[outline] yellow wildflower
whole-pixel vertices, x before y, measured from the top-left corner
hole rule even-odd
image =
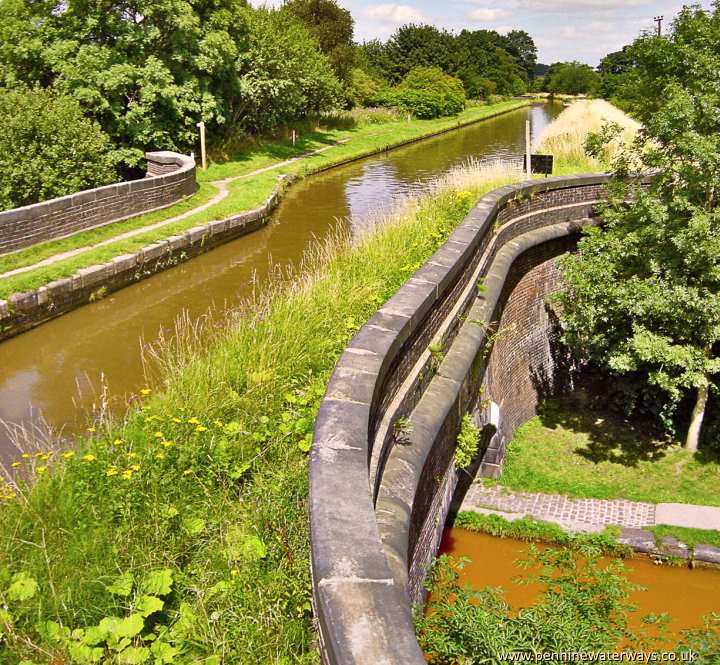
[[[125,442],[121,439],[118,438],[113,441],[113,444],[117,446],[117,445],[121,445]]]
[[[155,454],[155,459],[162,460],[166,458],[165,454],[161,451]]]
[[[39,454],[39,459],[44,460],[44,461],[49,459],[50,458],[50,454],[45,453],[40,455]]]
[[[180,418],[174,417],[173,416],[172,421],[176,423],[181,423],[183,422]]]
[[[89,462],[96,460],[96,456],[95,456],[91,454],[87,454],[80,458],[84,461]]]
[[[200,424],[200,420],[196,417],[190,417],[187,422],[191,424],[196,424],[196,425]]]
[[[68,451],[64,453],[63,452],[62,457],[65,459],[69,459],[75,456],[76,453],[73,451]]]
[[[146,396],[152,393],[151,389],[147,388],[144,388],[140,390],[140,394]]]
[[[164,434],[162,432],[158,431],[157,431],[154,433],[154,437],[157,438],[164,438]]]
[[[17,468],[21,466],[22,464],[22,462],[16,461],[17,462],[13,462],[11,465],[12,468]]]
[[[129,467],[132,471],[139,471],[141,467],[139,464],[134,464]]]
[[[118,475],[118,470],[116,466],[110,466],[106,471],[106,476],[111,477],[117,475]]]
[[[214,423],[217,427],[223,427],[224,425],[224,423],[220,420],[215,420]]]
[[[92,426],[90,427],[88,427],[87,430],[88,432],[92,433],[96,432],[96,428]]]
[[[48,467],[46,466],[39,466],[35,469],[38,474],[42,474],[45,473]]]
[[[160,444],[166,448],[168,448],[174,445],[174,442],[172,441],[161,441]]]
[[[198,425],[195,429],[195,431],[200,432],[207,431],[207,427],[200,425]]]
[[[15,492],[11,491],[1,496],[5,500],[11,500],[13,499],[17,496]]]
[[[128,458],[135,458],[138,456],[137,453],[133,452],[130,452],[127,454]]]
[[[231,570],[231,576],[235,577],[236,576],[239,574],[239,570],[235,568]]]
[[[131,469],[126,469],[121,475],[121,477],[126,480],[130,480],[131,479],[133,474],[133,470]]]
[[[194,472],[191,470],[193,469],[188,469],[184,470],[182,475],[185,476],[189,475]]]
[[[28,453],[25,453],[21,454],[21,456],[22,458],[27,459],[31,457],[32,456]]]

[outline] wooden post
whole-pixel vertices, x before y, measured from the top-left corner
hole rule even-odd
[[[526,120],[526,173],[529,179],[532,175],[531,156],[531,125],[530,120]]]
[[[294,128],[292,131],[292,142],[294,148],[296,144],[296,131]]]
[[[201,157],[201,166],[204,171],[207,167],[206,158],[205,129],[205,124],[203,120],[196,124],[200,131]]]

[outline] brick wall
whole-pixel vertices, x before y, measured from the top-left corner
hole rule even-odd
[[[148,164],[147,175],[143,179],[115,184],[84,191],[32,205],[0,212],[0,255],[8,253],[42,242],[67,236],[77,232],[101,226],[168,206],[196,192],[195,165],[193,158],[176,153],[164,151],[146,153]]]

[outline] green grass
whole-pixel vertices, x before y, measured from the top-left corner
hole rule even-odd
[[[89,251],[59,262],[0,280],[0,300],[15,293],[29,291],[55,280],[71,276],[80,269],[105,262],[120,254],[129,253],[193,227],[259,207],[278,187],[277,180],[280,175],[303,177],[341,163],[373,154],[411,140],[481,120],[490,116],[527,105],[521,101],[508,101],[486,106],[472,107],[455,117],[432,120],[394,121],[383,124],[370,124],[347,130],[330,129],[314,132],[301,138],[295,148],[287,141],[259,142],[244,151],[233,152],[224,163],[212,163],[206,172],[198,171],[200,190],[195,196],[167,209],[92,231],[77,234],[62,240],[44,243],[0,259],[0,273],[31,265],[50,256],[96,243],[122,233],[173,217],[207,201],[214,195],[214,189],[207,181],[240,176],[319,147],[332,145],[338,140],[350,138],[348,143],[334,146],[328,151],[273,170],[236,181],[229,185],[230,193],[223,201],[201,212],[159,229]]]
[[[654,534],[658,544],[664,536],[671,536],[683,542],[692,548],[700,544],[712,545],[720,548],[720,531],[680,527],[665,525],[658,525],[650,527],[645,527]]]
[[[156,634],[171,625],[170,640],[184,652],[183,662],[223,664],[313,662],[307,515],[307,453],[315,412],[336,359],[359,326],[409,277],[411,266],[428,258],[483,193],[505,182],[481,182],[468,194],[439,193],[352,248],[340,243],[317,252],[303,276],[290,285],[273,287],[241,313],[231,313],[224,326],[208,325],[212,333],[200,334],[191,326],[162,354],[163,383],[122,423],[99,423],[71,459],[57,454],[23,460],[21,468],[35,483],[8,497],[0,512],[0,602],[8,636],[0,645],[0,662],[15,665],[24,658],[42,662],[67,662],[67,650],[85,648],[82,632],[56,639],[59,630],[49,619],[71,629],[95,626],[106,616],[127,617],[135,608],[134,591],[127,596],[114,595],[106,588],[122,574],[131,575],[136,587],[152,570],[169,569],[174,579],[171,593],[163,595],[164,610],[144,622],[143,635],[154,625]],[[37,583],[37,590],[27,595],[29,577]]]
[[[552,400],[543,405],[540,414],[520,427],[509,445],[501,478],[495,482],[514,490],[565,494],[574,497],[617,498],[658,503],[675,502],[720,506],[719,478],[720,464],[717,456],[709,452],[694,455],[677,445],[656,439],[641,425],[636,426],[610,413],[591,412],[574,400]]]
[[[510,521],[498,515],[486,515],[473,512],[461,512],[456,516],[453,526],[475,532],[503,538],[510,538],[524,541],[554,544],[579,549],[592,547],[602,554],[621,557],[631,556],[632,552],[630,548],[616,542],[620,530],[616,527],[608,527],[601,533],[586,534],[582,533],[570,534],[557,525],[528,517]]]

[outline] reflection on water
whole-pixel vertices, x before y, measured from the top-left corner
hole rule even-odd
[[[637,557],[625,562],[628,578],[647,590],[633,593],[630,599],[638,608],[632,623],[638,628],[644,615],[668,613],[671,619],[669,626],[670,633],[677,636],[682,629],[701,627],[701,617],[720,610],[720,571],[707,568],[694,569],[657,565],[648,559]],[[527,558],[527,543],[515,540],[499,538],[454,527],[445,531],[440,551],[458,558],[466,557],[470,560],[461,573],[461,581],[476,589],[487,587],[503,587],[506,599],[515,610],[529,606],[536,602],[541,589],[539,585],[524,585],[514,584],[512,579],[530,574],[517,566],[514,562]]]
[[[459,130],[311,177],[292,187],[266,228],[216,249],[208,253],[0,344],[0,418],[13,423],[36,422],[41,413],[50,424],[67,432],[78,431],[98,401],[103,377],[115,409],[123,409],[125,397],[143,385],[141,343],[155,340],[162,328],[171,330],[176,317],[185,310],[192,319],[201,315],[212,305],[218,308],[232,307],[266,279],[273,266],[286,266],[298,262],[307,247],[331,233],[341,223],[359,227],[377,209],[391,206],[405,195],[422,190],[432,178],[472,158],[492,159],[513,157],[523,153],[525,120],[530,117],[534,136],[563,109],[558,104],[520,110]],[[7,439],[0,431],[0,459],[8,447]]]

